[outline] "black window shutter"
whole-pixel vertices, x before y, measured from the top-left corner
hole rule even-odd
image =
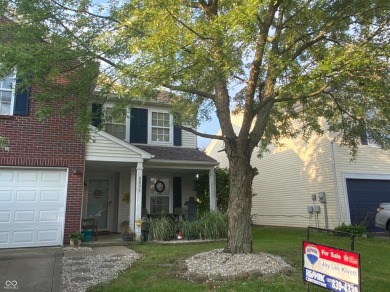
[[[16,84],[17,82],[16,87],[17,91],[15,95],[14,104],[13,114],[16,115],[23,116],[27,116],[29,113],[29,101],[30,89],[29,87],[25,88],[19,88],[18,83],[20,82],[20,78],[19,81],[17,78]]]
[[[92,116],[91,125],[95,126],[95,127],[99,128],[102,126],[103,106],[102,104],[98,103],[93,103],[92,106]]]
[[[147,144],[148,124],[148,113],[147,109],[133,108],[131,109],[130,128],[130,142],[133,143],[138,143]]]
[[[173,177],[173,209],[182,207],[182,192],[181,185],[182,185],[181,181],[181,177]]]
[[[175,125],[174,126],[174,146],[182,146],[182,129]]]

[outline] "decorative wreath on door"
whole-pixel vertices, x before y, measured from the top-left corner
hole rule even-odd
[[[103,195],[103,194],[102,190],[98,189],[95,189],[93,193],[93,196],[98,199],[102,197]]]
[[[126,193],[123,195],[123,199],[122,199],[125,203],[129,203],[130,197],[130,193],[128,193],[130,192]]]
[[[165,190],[165,185],[163,181],[158,180],[155,184],[154,187],[156,191],[156,192],[161,193]]]

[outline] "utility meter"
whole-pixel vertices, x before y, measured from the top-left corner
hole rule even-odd
[[[317,195],[320,202],[322,203],[326,203],[326,199],[325,192],[319,192]]]

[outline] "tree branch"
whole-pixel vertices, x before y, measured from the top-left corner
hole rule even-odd
[[[273,22],[276,13],[278,9],[282,2],[281,0],[271,1],[268,7],[268,11],[264,21],[261,24],[260,32],[256,44],[256,48],[254,57],[251,66],[250,71],[245,98],[245,105],[243,113],[243,120],[240,131],[239,135],[242,140],[242,144],[247,139],[253,120],[254,116],[253,107],[254,98],[258,82],[261,67],[263,63],[267,40],[271,26]]]
[[[82,41],[66,26],[65,26],[61,20],[57,19],[55,15],[52,15],[53,19],[55,19],[62,28],[68,33],[79,43],[81,47],[83,47],[86,51],[102,61],[105,62],[115,68],[119,68],[119,66],[115,63],[99,54],[91,50],[90,50],[89,46]]]
[[[193,94],[206,98],[213,100],[214,100],[215,96],[215,95],[205,92],[192,88],[190,88],[182,86],[178,86],[167,84],[162,84],[162,86],[168,88],[172,90],[184,92]]]
[[[178,22],[184,27],[191,32],[201,39],[204,40],[214,40],[211,38],[205,37],[201,35],[197,32],[182,21],[179,19],[174,15],[173,15],[171,11],[167,10],[166,10],[171,16],[174,19]]]
[[[189,127],[184,126],[180,125],[178,125],[178,127],[186,131],[194,134],[201,137],[205,138],[221,140],[225,140],[223,138],[223,136],[215,135],[208,134],[199,132]]]
[[[114,22],[118,24],[120,23],[120,21],[114,18],[107,16],[106,16],[95,14],[84,9],[74,9],[66,6],[60,3],[55,0],[52,0],[53,3],[66,10],[78,13],[84,13],[90,16],[107,20]]]
[[[304,44],[297,49],[293,55],[292,54],[291,60],[294,60],[299,56],[308,48],[312,46],[318,42],[325,38],[326,31],[321,31],[316,37],[309,41],[304,43]]]

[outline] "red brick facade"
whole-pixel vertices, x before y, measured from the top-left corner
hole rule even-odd
[[[69,234],[76,230],[80,230],[81,215],[82,207],[82,193],[84,186],[84,167],[85,145],[82,138],[75,133],[75,128],[76,114],[74,113],[64,117],[53,116],[43,121],[39,121],[34,115],[36,107],[34,99],[30,97],[29,112],[29,116],[4,116],[0,115],[0,136],[7,138],[9,142],[9,151],[0,150],[0,166],[7,166],[38,167],[59,167],[68,168],[68,180],[65,222],[64,242],[69,242]]]

